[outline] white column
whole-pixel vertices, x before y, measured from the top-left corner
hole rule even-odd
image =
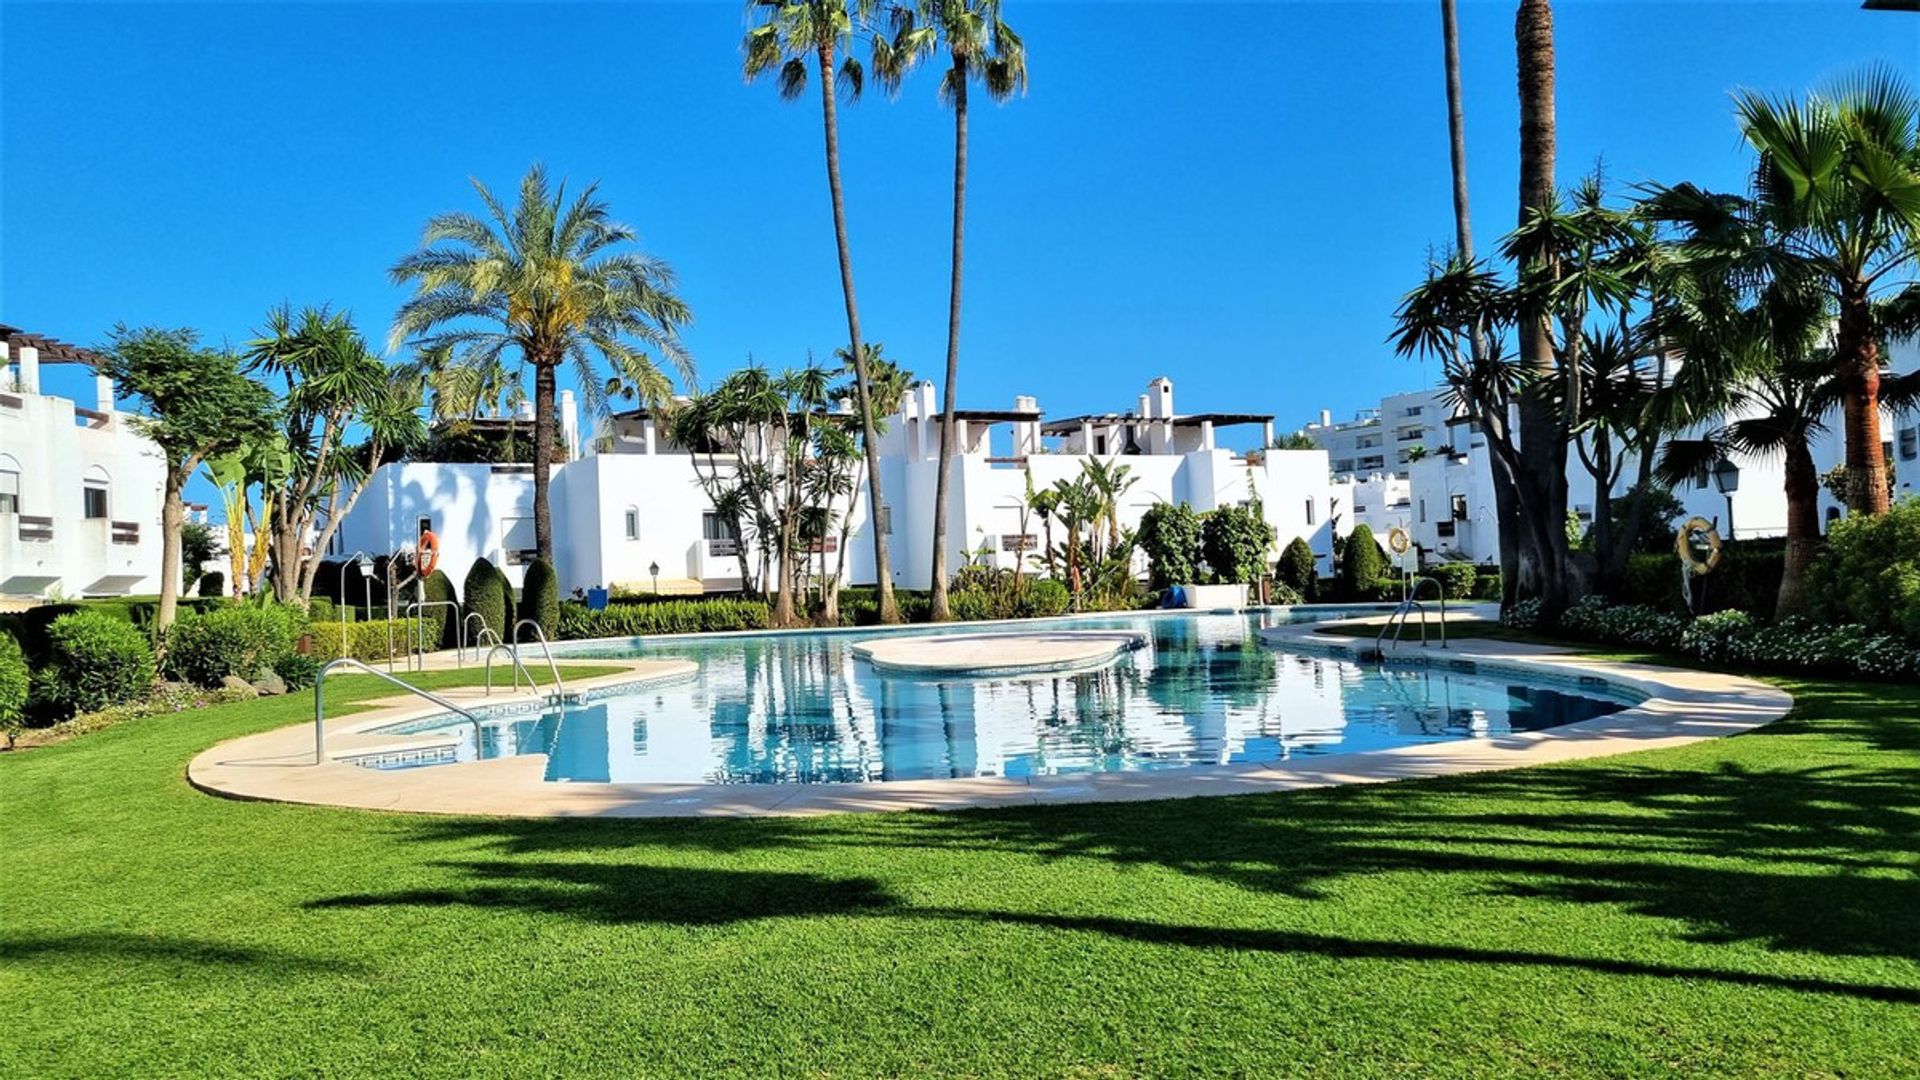
[[[16,385],[16,373],[14,369],[9,343],[0,340],[0,392],[12,392]]]
[[[22,392],[30,394],[39,394],[40,388],[38,351],[35,346],[23,345],[18,348],[17,356],[19,372],[18,379]]]
[[[1211,420],[1203,420],[1200,427],[1201,449],[1208,451],[1215,449],[1214,427]]]
[[[650,416],[643,420],[643,432],[645,453],[649,455],[657,454],[657,422]]]
[[[955,447],[957,452],[956,456],[964,456],[968,453],[969,445],[970,425],[966,419],[955,418]]]
[[[104,375],[95,375],[95,407],[97,411],[111,415],[114,411],[115,400],[113,383],[111,379]]]
[[[1270,419],[1263,424],[1263,448],[1270,447],[1274,444],[1274,428],[1273,423]]]
[[[1089,421],[1082,420],[1080,427],[1081,441],[1081,453],[1091,455],[1093,451],[1092,426]]]

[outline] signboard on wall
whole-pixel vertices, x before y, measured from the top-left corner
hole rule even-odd
[[[1001,551],[1015,552],[1036,550],[1038,546],[1038,538],[1032,534],[1002,534],[1001,539]]]

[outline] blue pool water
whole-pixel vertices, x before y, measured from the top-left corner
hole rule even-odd
[[[655,641],[619,654],[692,659],[699,674],[672,683],[627,691],[544,715],[505,716],[485,721],[477,749],[472,724],[440,717],[386,730],[435,736],[432,747],[362,760],[371,767],[407,767],[513,754],[547,753],[547,778],[554,781],[828,783],[1165,769],[1196,765],[1270,761],[1536,730],[1592,718],[1628,707],[1634,700],[1606,687],[1554,684],[1489,673],[1374,665],[1263,647],[1255,633],[1272,615],[1194,614],[1074,621],[1074,627],[1138,629],[1152,642],[1106,670],[1057,677],[923,679],[879,674],[850,652],[862,634],[777,635]]]

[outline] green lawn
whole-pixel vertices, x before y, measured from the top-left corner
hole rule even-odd
[[[1801,703],[1789,721],[1734,739],[1574,766],[1291,795],[958,814],[663,823],[425,818],[228,801],[193,792],[182,779],[190,755],[223,738],[300,719],[305,698],[270,699],[134,723],[0,761],[0,1076],[535,1076],[1235,1075],[1446,1076],[1915,1076],[1920,1063],[1920,691],[1789,680]]]

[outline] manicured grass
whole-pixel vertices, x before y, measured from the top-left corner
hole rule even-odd
[[[1511,1076],[1909,1076],[1920,1073],[1920,690],[1789,680],[1800,703],[1793,718],[1748,736],[1572,766],[1290,795],[976,813],[660,823],[429,818],[226,801],[191,791],[182,778],[189,756],[219,739],[300,719],[302,699],[253,702],[124,726],[0,762],[0,1075],[650,1076],[1135,1075]]]

